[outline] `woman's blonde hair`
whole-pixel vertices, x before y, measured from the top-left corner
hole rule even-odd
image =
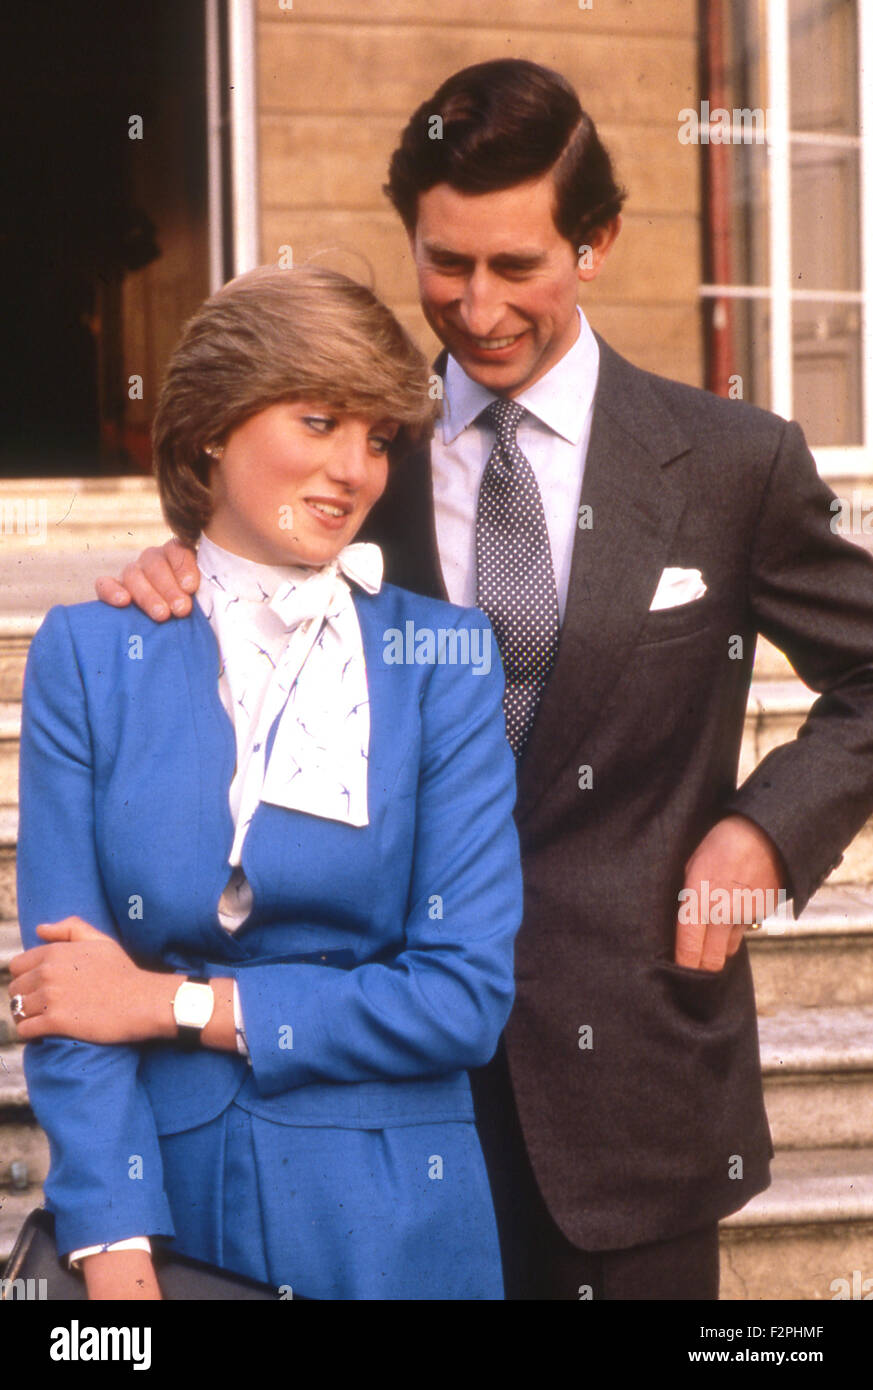
[[[154,469],[166,521],[183,541],[194,543],[211,516],[212,500],[209,483],[211,462],[205,448],[222,443],[229,433],[259,411],[280,401],[309,400],[340,412],[396,421],[402,426],[388,453],[393,462],[430,434],[438,405],[429,392],[429,369],[426,360],[387,307],[365,286],[339,273],[311,265],[288,269],[266,265],[234,279],[208,299],[185,325],[166,372],[153,423]]]

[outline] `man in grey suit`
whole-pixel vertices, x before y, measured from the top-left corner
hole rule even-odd
[[[593,334],[576,304],[578,287],[598,275],[619,230],[622,195],[596,131],[563,77],[524,61],[500,60],[455,73],[411,118],[392,161],[387,191],[409,232],[425,315],[447,349],[437,364],[446,400],[433,445],[395,471],[363,534],[383,544],[390,581],[486,609],[494,625],[507,674],[507,731],[518,759],[518,820],[525,870],[525,921],[517,943],[517,1001],[499,1054],[476,1080],[477,1113],[495,1195],[509,1298],[717,1298],[718,1221],[768,1185],[771,1148],[762,1095],[754,1000],[744,930],[759,917],[762,896],[786,892],[799,913],[873,809],[873,562],[831,530],[831,500],[796,424],[635,369]],[[771,753],[739,789],[735,777],[757,633],[781,647],[805,682],[821,693],[797,739]],[[187,611],[196,576],[192,554],[171,543],[97,590],[110,603],[137,602],[156,618]],[[708,912],[708,903],[729,897],[730,913]]]

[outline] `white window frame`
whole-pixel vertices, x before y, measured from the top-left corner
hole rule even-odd
[[[873,477],[873,244],[873,115],[864,86],[864,73],[873,71],[873,2],[860,0],[858,4],[858,83],[859,135],[846,136],[792,132],[789,128],[789,55],[790,33],[788,0],[763,0],[766,29],[768,112],[766,139],[769,167],[768,233],[770,253],[770,282],[766,286],[703,284],[699,294],[707,299],[767,300],[770,306],[770,409],[788,419],[793,417],[793,362],[792,307],[799,302],[849,303],[859,306],[861,321],[861,379],[863,444],[852,446],[817,447],[812,450],[822,477]],[[791,148],[803,144],[832,146],[859,150],[860,260],[860,290],[854,291],[793,289],[791,278],[791,257],[784,252],[791,244]]]
[[[211,294],[224,283],[228,257],[225,242],[225,205],[229,204],[231,245],[229,249],[230,274],[236,276],[260,264],[260,244],[256,35],[256,0],[205,0],[209,277]],[[230,88],[227,105],[229,159],[224,157],[224,122],[221,84],[223,46],[227,55],[227,80]]]

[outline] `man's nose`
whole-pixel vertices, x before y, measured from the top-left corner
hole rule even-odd
[[[500,286],[496,279],[485,271],[476,271],[467,279],[460,306],[463,323],[472,336],[487,337],[498,324],[503,312],[503,300]]]

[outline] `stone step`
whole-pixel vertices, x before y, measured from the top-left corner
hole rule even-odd
[[[873,890],[854,886],[825,885],[819,890],[799,919],[768,919],[761,931],[747,933],[759,1014],[766,1015],[787,1007],[873,1005]]]
[[[0,1190],[0,1268],[4,1265],[10,1254],[16,1238],[28,1214],[34,1209],[43,1205],[42,1191],[37,1187],[32,1187],[23,1191]]]
[[[759,761],[776,746],[793,738],[806,717],[817,696],[794,675],[785,679],[765,680],[753,680],[747,704],[743,741],[738,776],[740,781],[750,774]]]
[[[20,702],[0,701],[0,804],[11,806],[17,805],[18,793],[18,766],[20,739],[20,727],[21,707]]]
[[[18,1112],[29,1112],[29,1102],[23,1068],[23,1046],[17,1045],[0,1047],[0,1112],[6,1114]]]
[[[0,700],[20,702],[26,656],[33,635],[38,625],[38,620],[35,615],[7,613],[0,612]]]
[[[0,921],[0,979],[5,979],[10,959],[22,950],[19,925],[17,920]]]
[[[8,969],[9,961],[22,950],[18,921],[0,922],[0,1048],[18,1043],[17,1034],[8,1010],[6,991],[8,983]]]
[[[17,918],[15,853],[17,841],[18,815],[17,806],[12,807],[0,805],[0,921],[9,922]]]
[[[787,680],[753,681],[748,702],[738,770],[738,782],[742,783],[772,749],[794,738],[817,696],[796,677]],[[847,848],[833,881],[838,882],[864,884],[873,883],[873,816]]]
[[[852,1297],[852,1289],[863,1290],[864,1281],[871,1280],[866,1292],[873,1292],[873,1148],[847,1149],[830,1147],[816,1150],[798,1150],[778,1153],[772,1165],[773,1184],[721,1225],[721,1299],[726,1301],[834,1299],[839,1296]]]
[[[0,1197],[4,1190],[14,1190],[23,1185],[39,1188],[47,1176],[49,1164],[49,1149],[47,1139],[35,1120],[30,1109],[23,1069],[23,1047],[18,1045],[0,1047]]]
[[[133,476],[116,478],[0,479],[0,531],[2,535],[4,568],[19,559],[24,561],[32,554],[38,566],[46,555],[85,550],[89,547],[138,550],[141,545],[164,541],[170,531],[163,518],[153,478]]]
[[[759,1036],[766,1108],[775,1147],[778,1151],[842,1146],[873,1149],[873,1004],[863,1008],[793,1008],[759,1019]]]

